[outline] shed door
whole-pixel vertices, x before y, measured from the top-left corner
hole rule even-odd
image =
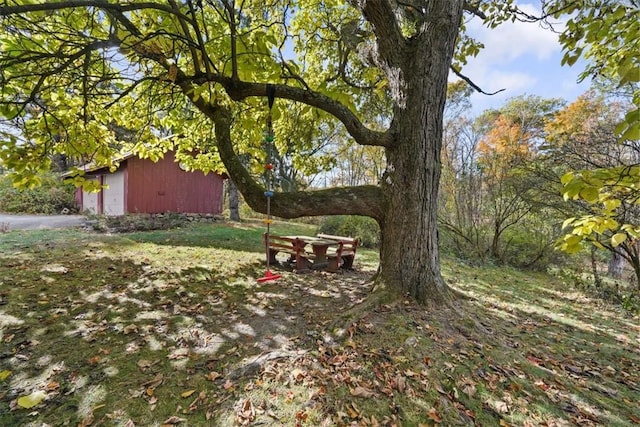
[[[104,184],[109,187],[103,190],[103,211],[105,215],[124,215],[124,171],[116,171],[115,173],[104,175]]]
[[[83,191],[82,194],[82,210],[94,214],[99,214],[99,201],[98,203],[99,197],[99,193],[95,192],[91,192]],[[93,180],[97,180],[97,178],[90,178]]]

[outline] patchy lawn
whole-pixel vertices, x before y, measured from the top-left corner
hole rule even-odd
[[[333,343],[330,324],[368,295],[366,280],[375,270],[375,255],[365,250],[356,257],[356,270],[334,274],[317,272],[299,275],[283,270],[281,280],[260,284],[254,280],[264,274],[260,226],[249,223],[238,225],[199,225],[180,230],[110,235],[101,235],[67,230],[0,233],[0,425],[146,426],[161,425],[198,426],[265,425],[310,426],[357,425],[608,426],[628,426],[640,423],[640,321],[617,308],[592,300],[550,276],[496,267],[474,268],[452,261],[445,262],[444,273],[450,284],[468,297],[455,308],[431,313],[406,301],[378,308],[348,328],[344,339]],[[310,227],[276,224],[273,231],[280,234],[314,233]]]

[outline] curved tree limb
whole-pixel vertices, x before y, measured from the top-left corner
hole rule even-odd
[[[384,201],[382,190],[375,185],[334,188],[320,190],[274,194],[271,200],[271,213],[276,216],[284,218],[294,218],[304,216],[313,216],[341,214],[346,215],[362,215],[372,217],[378,220],[382,220],[384,215],[383,205]],[[264,193],[265,189],[252,178],[240,161],[232,146],[230,129],[233,121],[231,112],[223,107],[210,105],[201,100],[195,102],[203,112],[214,121],[215,127],[216,142],[220,156],[229,174],[251,208],[259,212],[266,213],[266,199]]]
[[[484,20],[487,18],[486,14],[480,10],[479,5],[479,3],[475,2],[465,1],[463,6],[464,10]]]
[[[27,4],[16,6],[3,6],[0,10],[0,16],[7,16],[32,12],[45,11],[52,11],[64,9],[93,7],[102,9],[106,11],[115,11],[121,13],[127,11],[147,9],[154,9],[163,11],[177,16],[181,19],[191,21],[188,17],[174,10],[170,6],[154,2],[142,1],[125,4],[113,3],[109,3],[104,0],[66,0],[68,1],[51,2],[47,2],[40,4]]]
[[[375,131],[367,128],[349,108],[327,96],[317,92],[280,84],[274,84],[275,97],[300,102],[322,110],[332,115],[342,122],[348,132],[359,145],[388,146],[392,143],[392,133]],[[229,96],[235,101],[239,101],[249,97],[267,97],[266,83],[253,83],[241,81],[219,75],[192,79],[183,75],[183,78],[193,83],[200,84],[211,81],[221,84]]]

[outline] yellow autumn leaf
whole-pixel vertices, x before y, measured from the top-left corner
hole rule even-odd
[[[186,398],[190,396],[195,393],[196,390],[194,389],[190,390],[188,390],[181,393],[181,397]]]
[[[0,381],[3,381],[7,379],[12,373],[12,371],[8,370],[2,370],[4,371],[0,371]]]
[[[32,408],[42,402],[46,396],[45,392],[41,390],[37,390],[26,396],[18,397],[17,402],[18,406],[22,408],[28,409]]]
[[[613,235],[611,239],[613,247],[617,247],[627,239],[627,237],[626,233],[615,233],[617,234]]]

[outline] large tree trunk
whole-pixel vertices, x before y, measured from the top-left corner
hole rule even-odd
[[[437,219],[437,198],[441,168],[441,153],[443,126],[443,117],[449,68],[462,11],[461,2],[438,1],[429,3],[427,15],[433,17],[433,21],[425,25],[422,32],[397,49],[404,60],[398,62],[401,72],[395,74],[398,80],[389,82],[392,87],[397,87],[395,119],[392,127],[395,131],[396,141],[386,148],[387,169],[382,186],[388,202],[385,217],[381,224],[382,237],[378,283],[399,297],[409,296],[421,303],[443,304],[451,299],[451,293],[441,275],[438,242]],[[394,73],[387,73],[390,80]]]

